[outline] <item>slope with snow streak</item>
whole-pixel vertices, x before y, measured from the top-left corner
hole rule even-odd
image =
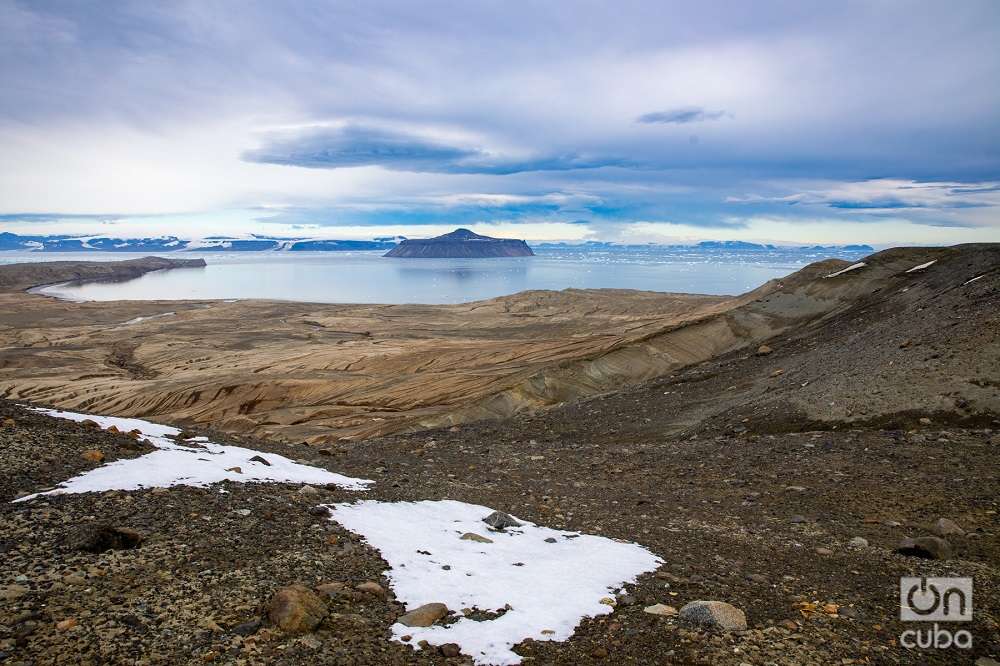
[[[385,502],[371,501],[331,505],[332,519],[361,536],[382,555],[392,569],[386,574],[398,598],[409,610],[434,601],[446,604],[452,612],[465,608],[502,612],[509,603],[510,609],[494,620],[478,621],[463,617],[448,626],[408,627],[398,623],[391,626],[394,640],[409,634],[413,645],[424,639],[434,645],[456,643],[479,664],[519,664],[522,658],[510,648],[526,639],[563,641],[570,637],[583,617],[612,613],[613,608],[600,600],[613,594],[613,590],[662,564],[662,560],[637,544],[542,527],[521,520],[522,526],[494,532],[482,520],[493,511],[487,507],[455,501]],[[460,538],[469,531],[490,539],[492,544]]]
[[[133,459],[121,459],[86,472],[63,482],[58,488],[20,498],[14,501],[25,501],[41,495],[127,490],[182,485],[201,487],[226,480],[236,482],[270,482],[334,484],[349,490],[365,490],[373,481],[348,477],[319,468],[297,463],[280,455],[234,446],[215,444],[201,436],[181,444],[169,438],[180,433],[179,429],[137,419],[99,416],[42,408],[33,408],[37,411],[54,417],[77,421],[92,420],[105,429],[114,426],[123,433],[137,430],[159,450]],[[251,460],[256,457],[267,461]]]

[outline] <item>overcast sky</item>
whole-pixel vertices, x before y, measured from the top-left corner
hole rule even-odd
[[[870,243],[878,245],[1000,240],[1000,1],[945,2],[511,2],[214,2],[0,1],[0,232],[141,235],[265,234],[357,238],[394,234],[425,236],[463,226],[494,235],[543,240],[673,241],[735,239],[804,243]]]

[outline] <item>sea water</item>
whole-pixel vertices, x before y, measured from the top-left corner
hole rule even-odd
[[[42,288],[42,293],[75,300],[271,299],[333,303],[434,304],[467,302],[538,289],[546,290],[609,288],[724,295],[747,292],[770,279],[782,277],[825,255],[811,256],[802,252],[742,253],[654,249],[601,251],[542,249],[533,257],[470,259],[402,259],[381,257],[382,252],[177,252],[160,255],[177,258],[205,258],[207,267],[154,271],[132,280],[68,283]],[[61,260],[88,261],[122,260],[144,255],[128,253],[44,253],[0,251],[0,263]]]

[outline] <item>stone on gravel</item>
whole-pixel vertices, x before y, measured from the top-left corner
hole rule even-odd
[[[383,597],[386,595],[386,591],[379,583],[372,581],[367,581],[357,585],[355,589],[361,592],[376,596]]]
[[[442,603],[429,603],[412,610],[399,617],[396,622],[409,627],[428,627],[434,624],[438,620],[446,616],[449,612],[447,606]]]
[[[318,495],[320,491],[314,487],[309,485],[304,485],[297,491],[301,495]]]
[[[949,542],[940,537],[930,537],[908,538],[901,540],[896,550],[897,553],[904,555],[929,559],[949,559],[952,555],[952,549]]]
[[[756,355],[759,356],[766,356],[771,354],[773,350],[767,345],[762,345],[757,348]]]
[[[232,628],[232,633],[242,636],[249,636],[254,634],[262,627],[262,622],[260,618],[256,618],[252,620],[240,624]]]
[[[268,616],[271,622],[288,634],[296,635],[310,632],[318,626],[327,614],[327,607],[325,602],[316,594],[304,585],[296,584],[279,589],[272,597],[268,607]]]
[[[103,462],[105,458],[105,454],[101,451],[96,449],[90,449],[84,451],[80,454],[82,458],[88,461],[92,462],[99,463]]]
[[[668,617],[676,616],[678,613],[677,609],[668,605],[658,603],[644,608],[643,611],[649,614]]]
[[[730,631],[736,631],[748,629],[745,613],[727,602],[698,600],[688,603],[679,610],[679,619],[687,623]]]
[[[331,598],[335,597],[346,589],[347,586],[341,582],[328,582],[316,586],[315,591],[320,595],[327,598]]]
[[[517,527],[522,525],[508,514],[497,511],[495,511],[482,520],[486,523],[486,524],[498,530],[502,530],[508,527]]]
[[[93,553],[100,553],[111,550],[125,550],[137,548],[144,539],[140,533],[132,529],[115,527],[101,523],[91,523],[80,526],[67,537],[66,545],[73,549]]]
[[[477,534],[475,533],[469,532],[464,534],[460,537],[462,540],[473,541],[479,543],[494,543],[491,539]]]
[[[931,527],[931,531],[939,537],[956,536],[964,536],[965,532],[957,523],[947,518],[941,518]]]
[[[74,618],[69,618],[59,621],[56,625],[56,629],[61,632],[70,630],[78,625],[78,621]]]
[[[831,549],[823,547],[817,547],[815,550],[815,554],[823,556],[828,556],[833,555],[833,551]]]
[[[258,462],[267,466],[272,465],[268,461],[259,455],[256,455],[248,459],[249,461]]]
[[[456,657],[461,654],[461,650],[459,645],[455,643],[447,643],[440,646],[439,650],[442,655],[446,657]]]
[[[868,540],[862,537],[853,537],[849,542],[849,546],[853,548],[864,548],[869,546]]]
[[[790,518],[790,522],[794,524],[799,524],[808,522],[807,518],[801,515],[794,515]]]

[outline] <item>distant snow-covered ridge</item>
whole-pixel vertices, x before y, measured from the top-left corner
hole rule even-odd
[[[337,251],[389,251],[405,240],[405,236],[379,237],[370,240],[344,240],[309,238],[268,237],[257,235],[242,237],[211,237],[195,239],[183,239],[173,236],[142,238],[116,238],[97,236],[26,236],[0,231],[0,251],[63,252],[153,252],[157,253],[186,251],[199,252],[283,252],[306,251],[318,252]],[[543,251],[597,252],[606,251],[677,251],[710,254],[722,253],[739,254],[775,253],[788,255],[801,254],[805,256],[864,256],[875,251],[870,245],[811,246],[791,247],[735,241],[705,241],[691,245],[626,244],[595,241],[582,243],[528,243],[533,249]]]

